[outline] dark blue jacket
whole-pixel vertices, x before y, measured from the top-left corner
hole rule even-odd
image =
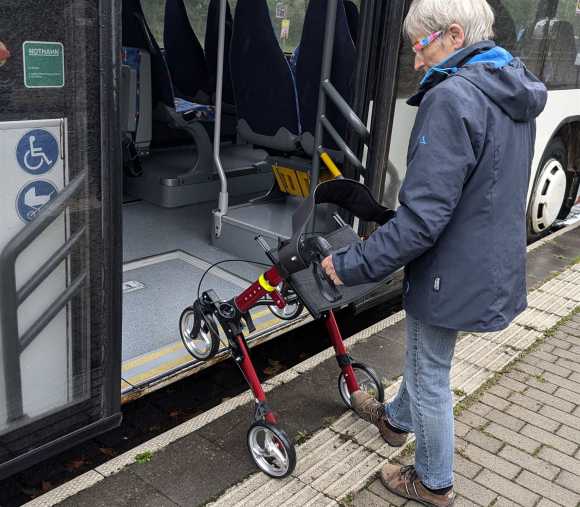
[[[546,87],[505,50],[486,41],[461,50],[427,73],[418,93],[408,101],[419,108],[409,145],[406,176],[399,195],[400,206],[395,217],[363,242],[353,247],[335,252],[333,259],[336,272],[347,286],[383,279],[405,265],[404,297],[405,309],[416,318],[437,326],[466,331],[495,331],[506,327],[527,305],[525,269],[526,253],[526,199],[535,138],[535,119],[544,108],[547,98]]]

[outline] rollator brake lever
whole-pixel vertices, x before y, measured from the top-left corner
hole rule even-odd
[[[264,251],[269,260],[274,264],[276,264],[276,260],[272,252],[272,248],[270,246],[266,241],[263,236],[259,235],[257,235],[254,239],[258,244]]]
[[[332,253],[332,248],[329,242],[320,235],[315,235],[304,239],[302,245],[302,255],[307,262],[312,265],[313,274],[318,287],[323,297],[332,304],[337,303],[342,297],[335,284],[326,273],[321,265],[322,261]]]

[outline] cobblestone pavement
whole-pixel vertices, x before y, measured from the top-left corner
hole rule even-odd
[[[455,490],[459,494],[455,506],[511,506],[542,507],[559,506],[580,507],[580,313],[576,313],[566,323],[559,326],[519,360],[494,378],[480,392],[456,405],[456,419]],[[374,481],[354,497],[345,499],[342,503],[358,507],[375,506],[416,506],[417,502],[408,502],[389,493],[378,480]],[[412,461],[412,456],[398,458],[399,463],[407,464]]]

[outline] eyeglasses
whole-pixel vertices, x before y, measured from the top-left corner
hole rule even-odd
[[[413,52],[417,54],[436,40],[443,34],[443,31],[438,31],[432,33],[424,38],[417,41],[412,47]]]

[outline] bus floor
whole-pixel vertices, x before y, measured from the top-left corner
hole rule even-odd
[[[137,392],[152,381],[162,378],[169,372],[173,373],[193,364],[193,358],[187,353],[180,340],[178,326],[181,312],[197,298],[197,288],[203,274],[213,263],[229,259],[240,261],[239,257],[212,245],[210,239],[211,210],[217,206],[211,202],[171,209],[163,208],[140,200],[127,203],[123,206],[123,331],[122,357],[123,361],[121,388],[123,393]],[[220,298],[230,298],[243,290],[264,270],[263,266],[242,262],[234,262],[217,266],[204,278],[201,290],[215,289]],[[257,330],[254,337],[289,324],[277,318],[267,309],[257,307],[252,313]],[[264,256],[252,259],[266,264],[268,259]]]

